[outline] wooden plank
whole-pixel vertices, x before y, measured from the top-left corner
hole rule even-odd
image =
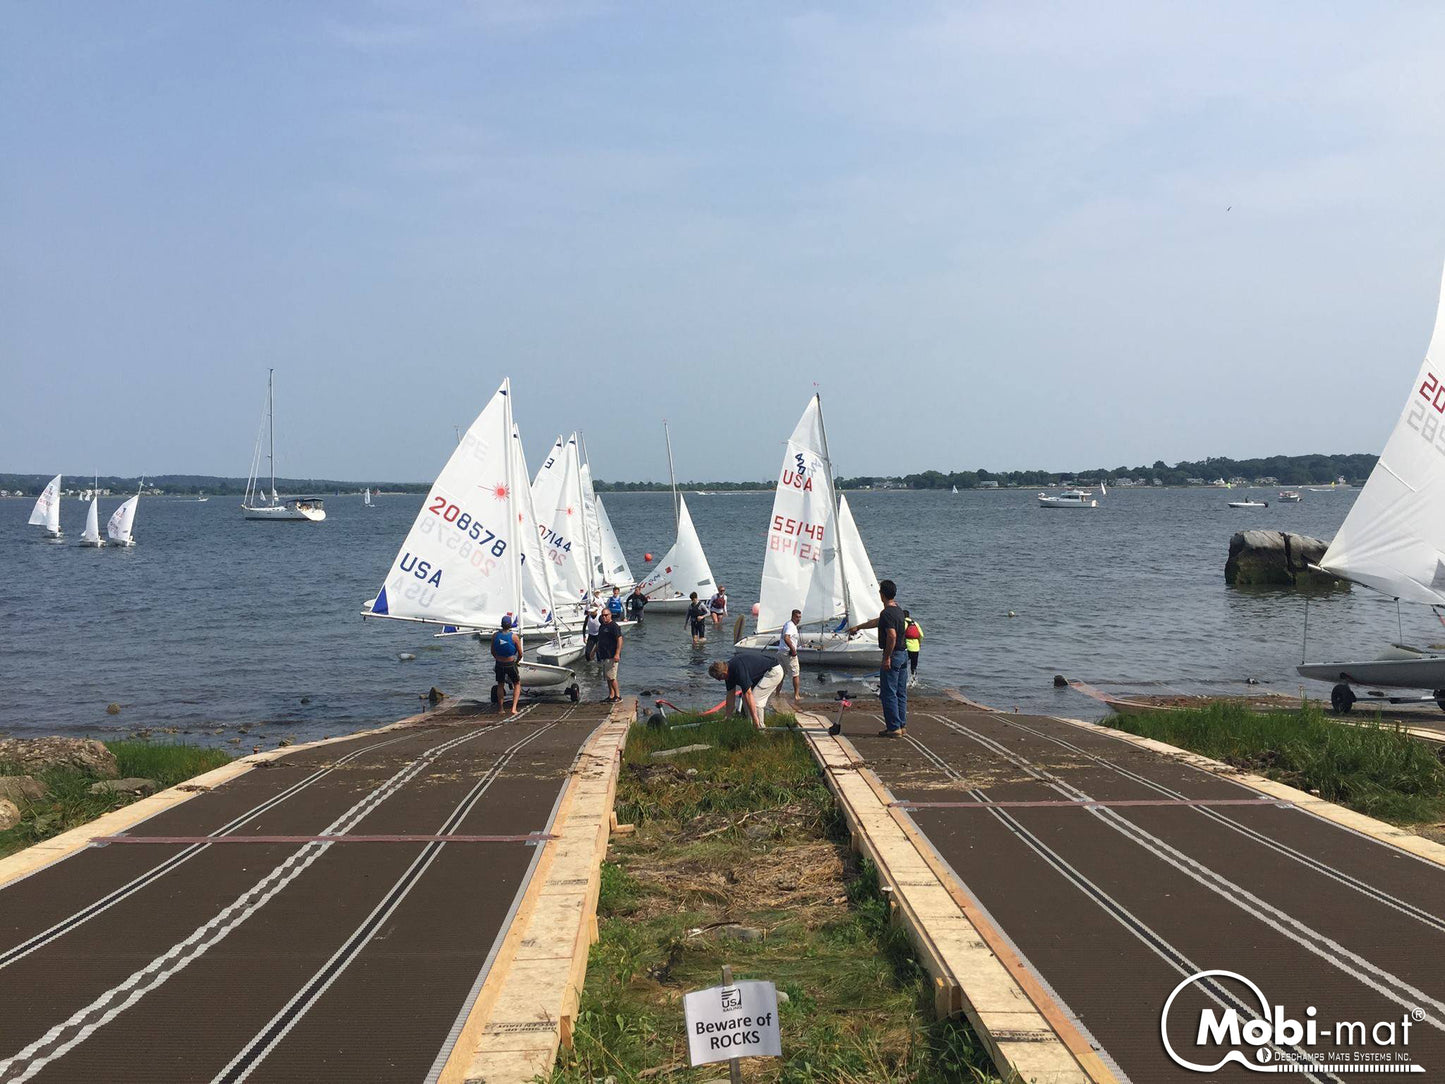
[[[975,902],[966,909],[960,901],[973,901],[908,817],[891,806],[892,797],[847,740],[826,734],[830,720],[814,713],[798,712],[799,725],[845,815],[855,846],[873,861],[897,922],[902,923],[935,985],[935,1008],[942,1016],[961,1011],[968,1018],[1003,1077],[1047,1084],[1118,1084],[1116,1077],[1059,1005],[1046,991]]]
[[[439,1079],[444,1084],[475,1084],[523,1081],[550,1074],[560,1046],[571,1044],[591,944],[597,939],[596,910],[600,887],[600,869],[609,839],[621,755],[637,702],[618,703],[581,752],[566,784],[551,831],[555,838],[546,847],[502,944]]]

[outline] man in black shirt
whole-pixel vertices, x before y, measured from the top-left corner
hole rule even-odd
[[[600,615],[600,624],[594,654],[595,658],[602,663],[608,687],[608,702],[616,703],[621,700],[618,682],[618,670],[621,652],[624,640],[620,629],[609,610],[604,609]]]
[[[849,628],[849,636],[862,629],[876,628],[881,652],[880,673],[880,695],[886,729],[878,733],[880,737],[896,738],[904,735],[906,731],[908,657],[904,642],[906,625],[902,608],[896,603],[896,584],[891,580],[882,580],[879,585],[879,592],[883,607],[879,617]]]
[[[739,651],[726,663],[720,661],[712,663],[708,672],[714,678],[725,682],[727,691],[726,714],[731,715],[734,711],[740,694],[742,707],[746,709],[757,729],[764,729],[763,717],[768,700],[782,682],[783,674],[777,654],[770,652],[743,649]]]
[[[646,595],[642,593],[640,586],[635,586],[632,593],[626,601],[628,616],[632,621],[640,621],[644,609],[648,601]]]

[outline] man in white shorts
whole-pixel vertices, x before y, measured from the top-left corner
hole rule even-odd
[[[732,715],[737,707],[739,695],[742,709],[746,709],[757,729],[764,729],[764,713],[768,700],[781,684],[782,672],[777,655],[772,652],[745,649],[739,651],[727,662],[718,661],[711,664],[708,672],[713,678],[725,682],[727,688],[726,715]]]
[[[776,648],[783,674],[791,677],[795,703],[800,697],[800,666],[798,654],[799,638],[799,624],[802,615],[800,610],[794,609],[781,631],[778,644]]]

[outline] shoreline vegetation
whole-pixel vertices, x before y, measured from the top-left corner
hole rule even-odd
[[[173,786],[230,762],[234,757],[224,749],[180,744],[159,744],[130,739],[103,743],[115,757],[119,780],[141,779],[154,783],[154,788],[93,793],[91,788],[108,781],[108,777],[70,767],[55,767],[28,771],[21,766],[0,762],[0,777],[29,777],[44,785],[44,794],[34,797],[19,795],[13,800],[20,812],[20,820],[14,827],[0,832],[0,857],[5,857],[129,804],[151,792]]]
[[[1280,486],[1329,485],[1342,478],[1350,486],[1361,485],[1373,469],[1377,455],[1361,454],[1316,454],[1240,459],[1218,457],[1169,465],[1161,460],[1149,465],[1054,472],[1039,470],[992,471],[982,468],[946,472],[937,470],[894,476],[861,476],[836,479],[840,489],[917,490],[993,488],[1034,488],[1062,485],[1092,484],[1183,487],[1212,485],[1219,481],[1241,485]],[[162,474],[146,477],[146,494],[166,496],[242,496],[246,486],[245,478],[178,474]],[[426,494],[431,483],[277,478],[277,490],[290,494],[353,495],[365,488],[388,494]],[[53,475],[0,473],[0,494],[21,497],[37,497]],[[753,481],[685,481],[677,486],[682,492],[772,491],[774,480]],[[597,492],[663,492],[672,489],[668,482],[595,480]],[[135,491],[141,479],[101,475],[98,486],[114,496]],[[93,476],[75,476],[68,492],[88,490],[94,482]]]
[[[1195,709],[1178,709],[1135,715],[1115,715],[1104,720],[1104,725],[1171,744],[1297,788],[1369,816],[1441,839],[1445,820],[1445,752],[1411,736],[1399,726],[1380,719],[1353,724],[1334,721],[1319,706],[1306,702],[1297,711],[1255,712],[1238,703],[1222,702]]]
[[[722,964],[732,965],[734,978],[773,981],[779,990],[785,1057],[744,1062],[748,1081],[988,1082],[998,1079],[985,1050],[964,1019],[933,1020],[932,988],[901,928],[891,923],[873,869],[849,848],[847,831],[825,782],[788,716],[776,716],[767,734],[741,720],[674,715],[669,727],[636,726],[629,737],[617,787],[616,818],[635,824],[635,834],[614,837],[603,865],[598,912],[600,939],[592,949],[571,1051],[561,1051],[551,1084],[664,1080],[676,1084],[718,1080],[726,1064],[689,1068],[681,995],[718,984]],[[656,758],[655,753],[692,746],[703,748]]]

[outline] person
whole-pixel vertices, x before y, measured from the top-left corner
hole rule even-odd
[[[600,615],[599,631],[595,648],[597,659],[602,662],[604,675],[607,681],[608,691],[606,702],[616,703],[621,700],[618,682],[618,671],[624,639],[619,626],[608,609]]]
[[[595,608],[589,606],[585,626],[585,658],[588,662],[593,660],[598,636],[600,632],[600,624],[598,612]]]
[[[714,678],[725,682],[727,691],[726,714],[731,715],[735,710],[746,709],[757,729],[764,729],[764,713],[768,700],[781,684],[783,673],[776,653],[752,650],[740,650],[728,662],[716,661],[710,665],[708,672]]]
[[[514,631],[511,615],[501,618],[500,629],[492,638],[491,651],[494,661],[494,674],[499,687],[498,700],[499,705],[505,698],[506,686],[510,682],[513,688],[511,710],[512,714],[516,715],[522,685],[519,666],[522,656],[523,645],[520,633]]]
[[[795,608],[782,628],[777,646],[777,652],[784,675],[791,677],[795,701],[800,699],[800,664],[798,655],[799,637],[799,624],[801,620],[801,611]]]
[[[896,602],[896,584],[889,578],[879,583],[879,594],[884,607],[878,617],[848,628],[849,636],[863,629],[876,628],[881,653],[880,676],[880,695],[886,729],[879,732],[878,737],[896,738],[904,736],[906,731],[907,679],[908,656],[905,647],[905,621],[902,608]]]
[[[621,622],[624,610],[624,603],[620,595],[620,590],[617,586],[612,589],[612,594],[606,601],[606,607],[611,614],[615,622]]]
[[[684,621],[690,625],[693,647],[700,646],[705,643],[706,631],[706,621],[708,609],[699,599],[698,594],[694,591],[689,595],[690,604]]]
[[[909,681],[910,685],[916,684],[917,680],[916,674],[923,635],[921,628],[917,621],[912,619],[909,611],[905,609],[903,615],[905,620],[904,643],[909,659],[910,676]]]
[[[627,600],[627,610],[629,618],[634,621],[640,620],[644,609],[649,600],[641,590],[640,585],[635,585],[632,593]]]
[[[708,610],[712,617],[714,627],[721,627],[722,618],[728,614],[727,601],[724,587],[719,585],[716,594],[709,600]]]

